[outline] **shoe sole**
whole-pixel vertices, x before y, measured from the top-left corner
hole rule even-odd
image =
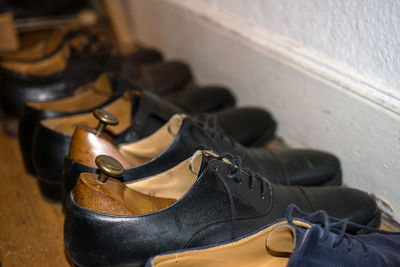
[[[3,128],[6,135],[10,137],[17,137],[18,133],[18,119],[14,119],[4,118],[3,121],[4,128]]]

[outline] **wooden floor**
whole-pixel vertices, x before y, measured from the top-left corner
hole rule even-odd
[[[52,204],[42,199],[35,179],[25,173],[19,148],[17,139],[8,137],[4,133],[0,124],[0,174],[1,172],[0,184],[0,266],[4,267],[15,266],[70,266],[63,247],[63,223],[64,217],[61,206],[62,205]],[[397,229],[385,220],[384,225],[384,229]],[[278,146],[280,145],[272,142],[272,146]]]
[[[2,267],[17,266],[70,266],[65,255],[63,244],[63,225],[64,217],[61,206],[62,205],[52,204],[42,199],[39,190],[36,179],[26,174],[23,167],[22,158],[19,148],[17,139],[8,137],[3,132],[2,126],[0,126],[0,171],[1,175],[0,182],[0,261]]]

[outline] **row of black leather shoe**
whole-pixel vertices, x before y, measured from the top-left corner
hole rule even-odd
[[[339,159],[330,153],[305,149],[268,149],[264,146],[274,135],[276,123],[266,110],[255,107],[235,107],[235,98],[228,88],[217,86],[198,86],[188,65],[178,61],[164,61],[160,51],[144,48],[130,55],[120,55],[104,35],[87,30],[51,32],[49,37],[36,45],[41,49],[35,50],[35,46],[12,54],[1,54],[0,71],[3,84],[0,96],[4,119],[10,134],[17,133],[12,123],[18,119],[18,136],[26,170],[38,179],[41,192],[46,199],[63,203],[65,207],[64,239],[66,251],[74,263],[80,266],[143,266],[148,259],[164,252],[201,247],[232,241],[247,235],[285,216],[287,207],[294,204],[306,212],[324,210],[331,216],[353,222],[344,231],[355,235],[365,228],[358,226],[378,227],[380,222],[380,213],[375,202],[368,194],[356,189],[341,187],[342,175]],[[160,266],[166,266],[174,261],[162,259]],[[155,264],[153,257],[148,264]]]

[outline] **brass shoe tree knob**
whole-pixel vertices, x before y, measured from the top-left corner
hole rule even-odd
[[[93,112],[94,117],[99,121],[99,122],[96,129],[96,134],[97,136],[101,134],[105,129],[107,125],[116,125],[120,122],[119,121],[117,117],[111,113],[101,109],[95,109]]]
[[[96,157],[95,162],[97,166],[100,170],[100,173],[98,177],[98,181],[102,183],[105,183],[109,177],[117,178],[121,177],[124,173],[124,169],[120,162],[115,159],[115,158],[105,155],[100,155]]]

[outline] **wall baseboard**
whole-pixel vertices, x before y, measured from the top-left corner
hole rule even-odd
[[[132,15],[135,30],[140,41],[147,45],[159,47],[169,58],[183,59],[191,64],[197,79],[200,83],[223,84],[230,87],[238,97],[241,105],[254,105],[264,107],[272,112],[279,123],[279,135],[290,145],[296,147],[309,147],[331,151],[341,157],[345,184],[359,188],[373,194],[378,200],[382,209],[400,221],[400,183],[398,179],[400,167],[400,94],[390,86],[381,84],[321,55],[317,55],[282,38],[276,34],[255,28],[240,19],[228,16],[201,4],[197,1],[156,0],[127,0],[127,4]]]

